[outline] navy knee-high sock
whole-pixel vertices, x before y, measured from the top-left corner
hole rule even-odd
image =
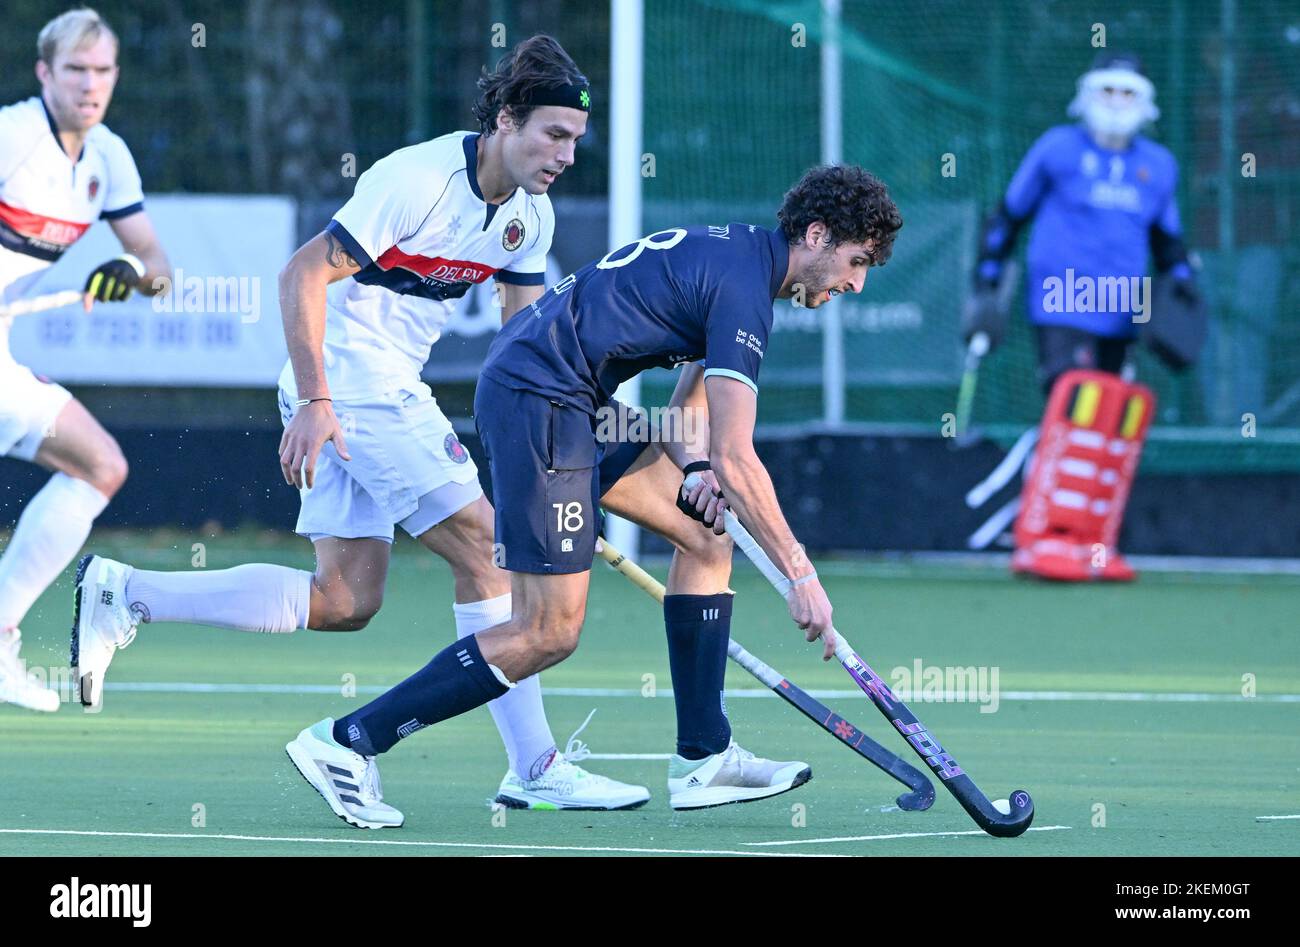
[[[510,689],[501,682],[483,658],[475,636],[471,635],[461,639],[441,651],[422,669],[363,707],[335,721],[333,731],[335,740],[365,756],[371,756],[388,751],[401,739],[422,728],[468,711],[506,693]]]
[[[731,740],[731,728],[726,716],[723,693],[733,596],[727,592],[713,595],[667,595],[664,600],[664,613],[677,717],[677,753],[687,759],[700,759],[723,751]]]

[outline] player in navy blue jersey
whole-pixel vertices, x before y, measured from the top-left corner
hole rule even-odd
[[[814,570],[781,512],[769,476],[753,450],[759,371],[768,344],[775,299],[791,299],[813,309],[839,293],[861,291],[870,266],[885,263],[902,220],[883,183],[860,168],[839,166],[812,169],[785,195],[776,231],[745,224],[663,230],[619,249],[561,281],[510,320],[490,348],[475,399],[476,420],[492,472],[499,564],[511,572],[514,609],[511,620],[462,639],[433,658],[426,667],[362,709],[304,730],[291,745],[310,753],[325,741],[372,759],[415,731],[483,704],[573,653],[582,627],[601,506],[669,539],[676,547],[664,607],[678,720],[678,747],[669,767],[670,804],[684,810],[763,798],[799,786],[812,775],[805,763],[760,760],[734,742],[721,700],[731,611],[729,542],[723,534],[721,509],[732,507],[792,584],[788,611],[809,642],[822,638],[825,659],[832,657],[831,606]],[[684,366],[670,405],[705,419],[693,438],[663,438],[649,444],[612,441],[602,433],[618,384],[650,366]],[[713,555],[695,555],[684,569],[682,547],[707,534]],[[704,483],[685,493],[682,474],[699,470]],[[360,814],[382,825],[385,813]]]

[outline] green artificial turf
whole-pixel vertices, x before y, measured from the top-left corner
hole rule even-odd
[[[161,624],[142,626],[136,643],[116,657],[102,714],[87,714],[71,702],[51,716],[0,706],[0,854],[133,855],[634,854],[638,852],[877,855],[1300,854],[1300,820],[1263,820],[1259,816],[1300,814],[1300,583],[1295,578],[1149,574],[1132,586],[1054,586],[1015,581],[988,569],[871,563],[826,563],[821,568],[841,631],[891,685],[900,671],[971,667],[997,673],[996,712],[990,691],[964,701],[913,699],[908,704],[991,799],[1027,788],[1036,802],[1035,830],[1013,841],[985,837],[941,786],[929,812],[904,813],[891,807],[900,787],[776,698],[738,666],[728,668],[728,709],[738,741],[760,755],[808,761],[815,778],[797,791],[765,801],[686,814],[668,809],[663,759],[591,759],[587,768],[651,788],[652,801],[634,812],[493,812],[488,804],[505,769],[505,756],[485,708],[417,733],[380,760],[386,800],[406,812],[405,828],[364,833],[337,820],[287,761],[282,746],[302,728],[325,716],[341,715],[421,666],[453,637],[450,572],[429,554],[406,541],[397,546],[383,610],[364,632],[270,636]],[[674,716],[660,608],[643,593],[598,563],[582,643],[576,655],[543,675],[550,721],[560,744],[593,707],[598,711],[581,737],[596,754],[666,754],[673,750]],[[756,571],[738,563],[733,637],[807,690],[842,692],[821,699],[911,762],[919,762],[837,664],[822,664]],[[71,596],[70,569],[24,621],[24,656],[34,668],[65,668]],[[310,549],[300,540],[241,533],[204,540],[209,570],[251,560],[310,566]],[[190,568],[192,541],[177,533],[98,535],[91,548],[147,568]],[[202,685],[264,685],[264,691],[201,691]],[[1132,700],[1076,699],[1116,691]]]

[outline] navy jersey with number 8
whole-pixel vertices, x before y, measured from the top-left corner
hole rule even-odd
[[[724,227],[692,227],[659,231],[616,250],[555,284],[536,304],[513,317],[492,344],[481,375],[509,388],[530,392],[592,414],[609,401],[618,385],[645,369],[705,359],[706,374],[732,377],[757,389],[758,372],[772,325],[774,299],[786,275],[790,247],[781,232],[734,222]]]
[[[559,282],[531,307],[514,315],[491,345],[475,396],[475,419],[491,469],[500,565],[509,571],[552,574],[588,571],[594,554],[600,498],[627,469],[643,444],[609,444],[597,439],[597,412],[611,402],[617,386],[643,369],[705,359],[705,374],[731,377],[757,390],[757,377],[773,320],[773,303],[788,270],[789,246],[782,234],[745,224],[664,230],[618,249]]]

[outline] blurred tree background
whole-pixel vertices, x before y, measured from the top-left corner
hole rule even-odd
[[[1048,127],[1068,121],[1065,110],[1105,28],[1104,45],[1139,52],[1156,87],[1161,116],[1151,132],[1180,162],[1178,198],[1189,242],[1205,263],[1201,278],[1213,315],[1205,356],[1195,370],[1176,376],[1139,351],[1138,374],[1158,391],[1161,430],[1176,425],[1202,433],[1153,443],[1144,461],[1149,468],[1300,471],[1300,5],[1294,0],[1091,0],[843,0],[841,28],[843,159],[868,167],[887,181],[907,223],[890,266],[873,274],[866,294],[842,301],[846,420],[910,424],[931,433],[952,405],[962,362],[956,316],[969,283],[978,219],[996,204],[1025,151]],[[474,125],[471,108],[480,71],[529,34],[556,35],[591,80],[595,99],[587,136],[555,197],[560,225],[554,250],[565,269],[605,252],[610,28],[609,0],[297,0],[106,0],[95,5],[121,35],[121,78],[107,122],[132,147],[148,193],[275,193],[297,200],[299,238],[315,232],[350,194],[357,175],[395,148]],[[770,226],[783,190],[821,157],[821,0],[645,0],[644,145],[656,168],[643,176],[644,229],[736,219]],[[763,421],[804,422],[822,418],[826,378],[822,322],[784,308],[776,327],[783,339],[766,362]],[[1007,442],[1040,416],[1031,333],[1018,302],[1008,340],[982,370],[975,418]],[[0,103],[33,95],[36,34],[63,3],[8,0],[1,43]],[[1260,435],[1243,444],[1241,426],[1247,414],[1259,421]],[[666,396],[668,378],[650,375],[646,386],[652,397]]]
[[[283,193],[305,202],[330,200],[335,206],[350,193],[355,180],[341,173],[346,155],[355,155],[356,175],[393,149],[451,131],[476,128],[471,109],[481,68],[495,63],[511,46],[535,32],[549,32],[563,44],[594,85],[595,101],[591,125],[574,172],[566,176],[566,194],[602,196],[606,191],[605,143],[609,52],[608,3],[559,0],[484,0],[480,3],[281,0],[107,0],[91,4],[121,37],[121,76],[106,123],[130,144],[148,192]],[[39,28],[71,5],[33,0],[6,0],[0,43],[0,103],[8,104],[39,92],[33,71]]]

